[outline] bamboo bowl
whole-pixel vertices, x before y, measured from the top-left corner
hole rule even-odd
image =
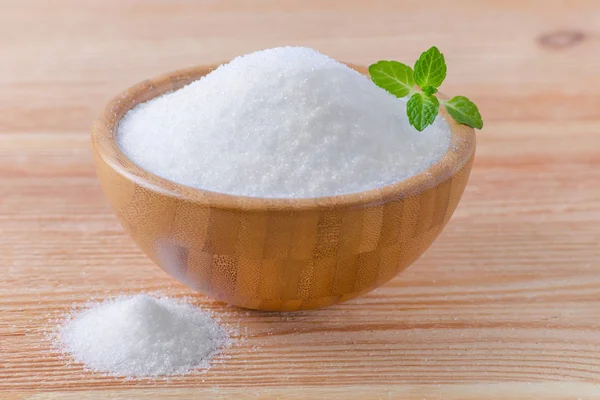
[[[229,195],[192,188],[159,177],[140,168],[125,157],[118,147],[115,136],[119,121],[126,112],[137,104],[170,91],[178,89],[210,72],[214,67],[203,66],[174,72],[136,85],[111,101],[92,127],[93,153],[98,176],[105,194],[122,225],[144,252],[167,273],[190,287],[211,297],[241,307],[260,310],[285,311],[318,308],[345,301],[365,293],[386,282],[413,263],[431,244],[453,214],[467,183],[475,150],[475,131],[447,118],[452,130],[451,146],[443,158],[427,170],[406,180],[380,188],[353,194],[307,199],[268,199]],[[365,74],[366,69],[352,66]]]

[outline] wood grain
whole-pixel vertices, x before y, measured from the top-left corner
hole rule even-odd
[[[187,398],[198,395],[226,398],[259,393],[261,398],[294,397],[440,399],[600,399],[600,244],[600,73],[600,5],[596,0],[385,1],[313,0],[251,1],[125,1],[121,2],[5,0],[0,17],[0,129],[0,335],[0,398]],[[88,134],[91,123],[111,96],[142,79],[182,67],[220,61],[251,50],[285,44],[308,44],[338,59],[365,65],[376,59],[414,60],[420,51],[435,43],[446,55],[449,69],[443,92],[468,96],[478,103],[487,126],[478,136],[478,151],[468,187],[451,222],[425,255],[398,277],[366,296],[327,309],[289,314],[248,312],[205,299],[175,282],[146,258],[126,235],[108,207],[95,176]],[[205,373],[166,382],[132,382],[98,376],[58,358],[43,335],[59,315],[91,298],[140,291],[160,290],[175,296],[189,295],[239,331],[237,342]]]

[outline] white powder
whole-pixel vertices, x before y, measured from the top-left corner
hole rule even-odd
[[[57,337],[63,350],[90,369],[115,375],[129,377],[153,377],[184,374],[196,368],[207,368],[211,359],[228,340],[228,334],[209,315],[192,305],[165,297],[157,298],[142,294],[133,296],[124,296],[95,305],[70,318],[61,328]]]
[[[405,100],[397,98],[372,83],[367,77],[324,55],[308,48],[285,47],[260,51],[239,57],[202,78],[181,89],[140,104],[126,114],[119,125],[118,140],[123,152],[134,162],[143,168],[172,181],[217,192],[260,197],[315,197],[363,191],[402,180],[423,171],[440,159],[448,149],[451,133],[447,122],[440,117],[422,133],[409,126],[406,116]]]

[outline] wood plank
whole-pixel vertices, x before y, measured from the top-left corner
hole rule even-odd
[[[316,393],[320,398],[367,399],[390,399],[399,398],[409,400],[422,400],[425,396],[429,400],[479,400],[483,398],[491,400],[504,400],[508,398],[512,400],[528,400],[543,395],[543,399],[554,400],[573,398],[572,394],[577,393],[589,400],[600,399],[598,385],[582,382],[576,383],[543,383],[465,384],[436,385],[432,387],[428,385],[376,385],[354,386],[350,392],[347,387],[327,387],[317,386],[301,387],[285,386],[273,388],[233,388],[224,393],[218,388],[195,388],[135,390],[111,390],[102,392],[103,398],[152,399],[167,399],[196,398],[227,399],[233,396],[237,399],[298,399],[317,398]],[[73,400],[97,398],[98,392],[89,391],[87,392],[55,392],[23,396],[23,400]]]

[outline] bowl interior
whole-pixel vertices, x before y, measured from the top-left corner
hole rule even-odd
[[[473,129],[457,123],[442,109],[441,114],[449,123],[452,133],[449,149],[439,161],[426,170],[407,179],[381,187],[361,192],[315,198],[264,198],[232,195],[195,188],[173,182],[142,169],[126,157],[119,148],[116,138],[119,121],[127,112],[138,104],[171,91],[176,90],[213,71],[219,65],[209,65],[190,68],[169,73],[154,79],[147,80],[129,89],[111,101],[92,129],[92,142],[98,154],[110,166],[137,184],[152,190],[189,201],[204,203],[221,209],[270,210],[333,209],[342,207],[358,207],[391,201],[412,196],[437,185],[447,179],[464,166],[470,159],[475,149],[475,135]],[[363,74],[367,74],[367,68],[347,64]]]

